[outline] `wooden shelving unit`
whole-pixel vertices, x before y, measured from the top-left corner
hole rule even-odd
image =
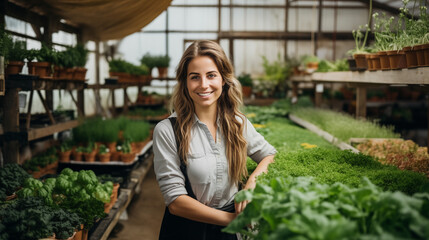
[[[49,78],[42,78],[32,75],[11,75],[6,78],[4,102],[3,107],[4,116],[8,116],[3,119],[3,127],[2,136],[4,149],[8,151],[3,151],[4,157],[4,162],[19,163],[19,151],[20,143],[34,140],[51,135],[55,133],[67,130],[78,126],[78,121],[74,120],[57,123],[52,114],[50,104],[49,96],[52,96],[52,90],[64,90],[69,91],[73,101],[78,109],[78,116],[84,117],[83,91],[86,86],[85,82],[81,81],[61,80]],[[31,116],[31,110],[34,94],[36,92],[42,102],[51,124],[40,128],[33,128],[30,126]],[[20,91],[29,91],[30,95],[29,104],[27,112],[27,117],[25,126],[20,126],[19,119],[19,97],[18,95]],[[72,90],[77,92],[77,98],[72,94]],[[45,96],[44,98],[41,91],[45,91]]]
[[[421,67],[420,68],[396,70],[378,71],[350,72],[335,72],[321,73],[317,72],[303,78],[300,76],[290,78],[294,85],[301,82],[307,82],[311,81],[315,84],[336,83],[345,83],[352,87],[356,87],[356,117],[366,117],[366,111],[367,103],[366,105],[367,88],[370,87],[383,85],[408,87],[412,86],[427,91],[429,90],[429,68]],[[316,101],[315,105],[318,106],[317,100],[321,98],[322,93],[315,91],[315,97]],[[428,148],[429,146],[429,130],[428,132]],[[428,112],[428,122],[429,120],[429,110]]]

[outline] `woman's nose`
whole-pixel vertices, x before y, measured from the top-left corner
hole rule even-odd
[[[201,87],[203,88],[207,88],[209,85],[208,79],[207,78],[203,76],[201,79]]]

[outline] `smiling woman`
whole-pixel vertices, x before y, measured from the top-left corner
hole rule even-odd
[[[256,176],[267,170],[267,166],[272,162],[276,151],[255,129],[249,121],[239,109],[242,104],[241,84],[233,75],[233,68],[221,47],[213,41],[196,41],[185,51],[179,64],[176,77],[178,81],[170,101],[174,113],[167,119],[160,122],[154,130],[154,167],[157,179],[167,207],[165,212],[159,239],[211,239],[222,240],[237,239],[237,235],[220,232],[222,228],[230,223],[245,207],[247,202],[234,203],[234,198],[241,185],[245,189],[254,189]],[[248,178],[246,164],[247,155],[259,165]]]

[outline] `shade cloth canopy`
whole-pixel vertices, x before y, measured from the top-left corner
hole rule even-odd
[[[82,29],[83,38],[86,40],[103,41],[122,38],[135,32],[139,31],[167,9],[172,0],[30,0],[32,7],[43,9],[47,15],[51,14],[59,17]]]

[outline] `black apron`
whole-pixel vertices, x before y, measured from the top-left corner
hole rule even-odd
[[[161,227],[159,238],[161,240],[237,240],[236,234],[229,234],[220,231],[225,226],[221,226],[210,224],[195,221],[174,215],[169,212],[168,207],[166,207]],[[192,190],[186,170],[186,164],[180,159],[181,164],[180,168],[185,178],[185,187],[190,197],[196,199],[195,195]],[[177,148],[179,148],[179,144],[178,135],[176,131],[178,127],[176,118],[169,118],[174,130],[176,140]],[[234,201],[224,207],[218,209],[221,210],[233,213],[235,210]]]

